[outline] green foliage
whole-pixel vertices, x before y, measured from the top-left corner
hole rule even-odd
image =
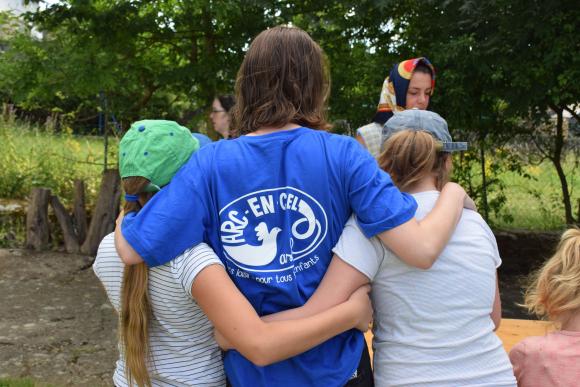
[[[580,8],[572,0],[496,0],[484,1],[351,0],[251,1],[165,0],[152,2],[61,0],[23,20],[1,13],[0,44],[5,48],[0,63],[0,98],[26,111],[46,116],[57,113],[70,127],[95,126],[95,118],[102,107],[98,95],[102,92],[107,99],[109,112],[113,112],[125,128],[132,121],[146,117],[174,119],[195,128],[204,127],[212,98],[217,93],[232,92],[236,73],[251,39],[264,28],[289,22],[306,30],[319,42],[327,55],[332,82],[329,110],[331,120],[339,122],[336,131],[347,133],[368,122],[374,113],[382,83],[393,63],[406,58],[426,55],[439,71],[431,108],[448,120],[454,138],[471,141],[471,149],[456,165],[457,179],[468,188],[485,215],[498,224],[519,216],[509,210],[509,184],[501,177],[509,174],[527,176],[526,163],[550,160],[559,173],[567,223],[573,220],[571,207],[578,197],[572,181],[573,171],[561,166],[566,153],[578,154],[578,148],[570,147],[561,125],[563,112],[575,113],[580,103],[580,58],[577,36]],[[33,183],[29,173],[18,172],[8,177],[16,191]],[[35,38],[28,32],[33,25],[44,33],[43,39]],[[522,152],[514,138],[521,143],[542,145]],[[51,180],[39,170],[37,181]],[[549,119],[548,111],[554,111],[559,119]],[[532,151],[540,155],[533,160],[527,158]],[[551,131],[537,130],[550,124]]]

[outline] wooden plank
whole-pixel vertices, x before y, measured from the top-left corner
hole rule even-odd
[[[547,321],[531,320],[509,319],[502,319],[500,326],[496,333],[503,343],[505,351],[509,353],[509,352],[513,346],[528,336],[542,336],[556,329],[553,324]]]
[[[502,319],[500,326],[496,333],[502,342],[505,350],[509,353],[509,352],[513,346],[528,336],[542,336],[556,329],[553,324],[547,321],[512,319]],[[365,334],[365,339],[372,359],[373,357],[372,342],[373,335],[370,329]]]

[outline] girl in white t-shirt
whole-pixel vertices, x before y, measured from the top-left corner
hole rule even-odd
[[[515,386],[516,382],[510,362],[500,340],[494,333],[501,321],[501,308],[496,271],[501,262],[493,233],[478,213],[465,209],[456,229],[445,248],[438,258],[421,268],[412,266],[385,247],[377,238],[367,239],[353,217],[349,220],[339,241],[334,249],[335,256],[318,290],[301,310],[293,312],[294,316],[309,315],[332,304],[332,295],[347,283],[358,284],[372,282],[371,296],[375,313],[373,328],[374,368],[375,385],[380,386]],[[411,193],[419,205],[415,217],[421,220],[431,211],[440,194],[441,187],[446,183],[452,166],[450,152],[467,149],[467,143],[452,142],[446,123],[438,114],[428,111],[408,110],[397,114],[386,123],[384,135],[387,140],[379,160],[380,167],[388,172],[399,189]],[[334,297],[334,302],[340,302],[340,298]]]

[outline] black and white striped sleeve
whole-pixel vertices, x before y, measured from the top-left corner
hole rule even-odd
[[[196,276],[205,268],[215,264],[223,266],[223,264],[210,246],[205,243],[200,243],[194,247],[185,251],[183,254],[173,260],[172,268],[173,274],[180,284],[185,292],[190,296],[192,296],[191,289]]]

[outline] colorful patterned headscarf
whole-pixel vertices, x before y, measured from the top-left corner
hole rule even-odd
[[[406,60],[394,65],[388,76],[384,81],[377,110],[374,121],[383,124],[396,112],[405,110],[407,90],[413,73],[418,64],[422,63],[431,69],[432,75],[432,86],[431,95],[435,86],[435,69],[428,59],[424,57],[420,57]]]

